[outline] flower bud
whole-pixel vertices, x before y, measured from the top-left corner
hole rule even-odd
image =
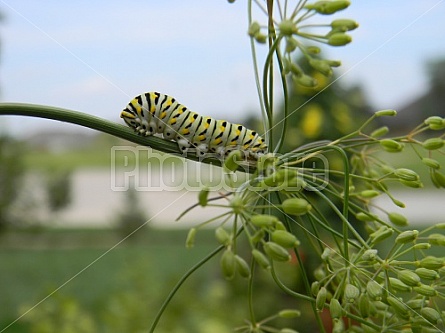
[[[253,251],[252,249],[252,254],[257,263],[263,268],[269,270],[271,267],[270,261],[269,260],[263,253],[256,249],[254,249]]]
[[[240,150],[235,150],[230,152],[228,156],[224,159],[224,170],[227,172],[233,172],[237,170],[239,166],[238,161],[242,161],[244,159]]]
[[[254,36],[254,37],[257,42],[261,44],[262,44],[266,43],[267,39],[267,36],[261,33],[259,33]]]
[[[282,318],[290,319],[300,317],[301,315],[301,311],[294,309],[285,309],[280,311],[279,310],[278,316]]]
[[[405,292],[409,292],[413,289],[412,288],[404,283],[400,280],[392,277],[389,278],[390,288],[395,291]]]
[[[317,294],[316,299],[316,309],[319,311],[323,310],[325,302],[326,302],[327,294],[327,290],[325,287],[321,287]]]
[[[414,287],[413,286],[413,291],[423,296],[430,297],[438,296],[437,295],[438,293],[436,289],[428,285],[422,284],[421,285]]]
[[[260,34],[260,28],[261,28],[259,23],[257,22],[252,22],[250,26],[249,25],[248,34],[251,38],[252,37],[256,36],[259,32]]]
[[[397,111],[392,109],[386,109],[384,110],[380,110],[374,113],[376,117],[389,116],[395,116],[397,115]]]
[[[356,214],[356,218],[360,221],[367,222],[374,221],[376,220],[376,216],[372,214],[361,212],[360,212]]]
[[[425,120],[425,124],[427,124],[431,130],[440,130],[445,128],[445,119],[442,118],[438,116],[431,116]]]
[[[296,25],[292,20],[285,19],[277,25],[279,29],[281,34],[285,36],[290,36],[298,32]]]
[[[419,299],[412,299],[407,301],[406,304],[408,306],[412,309],[415,310],[419,310],[419,309],[424,307],[425,305],[425,299],[423,298]]]
[[[398,235],[395,240],[396,243],[406,244],[407,243],[412,242],[416,240],[419,233],[417,230],[407,230]]]
[[[203,207],[207,206],[208,200],[209,190],[208,188],[204,188],[199,192],[198,199],[199,205]]]
[[[343,309],[340,303],[337,299],[333,298],[332,298],[330,302],[329,308],[331,317],[334,319],[337,319],[342,317],[343,315]]]
[[[293,248],[299,246],[300,243],[295,236],[291,233],[287,231],[281,230],[276,230],[272,232],[271,236],[271,240],[276,243],[286,248]]]
[[[423,183],[420,181],[407,181],[402,179],[398,181],[404,185],[413,188],[421,188],[423,187]]]
[[[342,333],[346,332],[345,329],[345,324],[343,320],[335,319],[337,320],[333,320],[333,324],[332,333]]]
[[[377,300],[377,301],[382,299],[383,289],[383,287],[378,283],[374,280],[372,280],[367,283],[366,290],[369,297],[373,300]]]
[[[441,320],[441,316],[439,312],[436,310],[430,307],[424,307],[420,309],[420,313],[422,317],[432,324],[434,325],[438,324],[439,320]]]
[[[394,230],[391,228],[386,227],[388,226],[381,226],[378,230],[371,234],[370,235],[370,236],[372,243],[377,243],[391,236]]]
[[[318,281],[314,281],[311,285],[311,291],[312,295],[316,296],[318,293],[320,289],[320,283]]]
[[[408,224],[406,217],[401,214],[394,212],[390,213],[388,215],[389,220],[395,225],[400,226],[407,226]]]
[[[398,152],[402,151],[404,146],[403,144],[391,139],[384,139],[379,142],[383,149],[388,152]]]
[[[337,67],[341,66],[341,61],[337,60],[325,60],[328,64],[329,66],[333,67]]]
[[[442,148],[444,145],[444,140],[440,138],[432,138],[425,140],[422,144],[423,147],[428,150],[436,150]]]
[[[245,260],[241,257],[237,255],[235,255],[236,267],[237,270],[241,276],[245,278],[249,278],[250,276],[250,269],[248,265]]]
[[[220,227],[218,227],[215,231],[215,235],[218,242],[221,244],[226,246],[230,244],[231,242],[231,238],[230,236],[224,228]]]
[[[194,245],[195,238],[197,231],[197,229],[195,228],[191,228],[188,233],[186,239],[186,248],[192,248]]]
[[[413,246],[414,249],[424,250],[422,249],[427,249],[431,248],[431,244],[427,243],[418,243]]]
[[[440,164],[437,160],[430,158],[422,158],[422,163],[423,163],[429,167],[433,169],[440,169]]]
[[[401,168],[394,170],[394,175],[399,178],[408,181],[418,181],[420,178],[418,174],[412,170],[405,168]]]
[[[348,31],[354,30],[355,29],[359,26],[357,22],[353,20],[349,19],[336,19],[331,22],[331,27],[335,29],[336,28],[344,28]]]
[[[443,258],[440,258],[432,256],[428,256],[420,260],[420,267],[436,270],[437,269],[439,269],[443,267],[445,263]]]
[[[328,38],[328,44],[332,46],[343,46],[351,42],[352,41],[352,37],[347,34],[339,32],[331,34]]]
[[[290,53],[294,51],[298,46],[298,43],[296,39],[292,37],[290,37],[286,39],[286,45],[285,52]]]
[[[351,284],[346,284],[344,294],[345,301],[348,303],[353,303],[356,301],[360,294],[360,290],[355,286]]]
[[[389,131],[389,128],[387,126],[383,126],[373,131],[370,135],[371,137],[376,138],[386,135]]]
[[[236,266],[236,262],[235,255],[231,250],[227,249],[228,250],[225,250],[221,258],[220,264],[222,269],[223,274],[226,279],[231,280],[235,275]]]
[[[346,8],[350,5],[350,1],[338,0],[334,0],[332,1],[318,1],[313,4],[308,4],[304,7],[309,10],[314,10],[320,14],[329,15]]]
[[[311,58],[310,57],[309,62],[310,66],[321,73],[326,76],[331,76],[333,72],[332,71],[331,66],[324,60],[322,60]]]
[[[258,215],[253,215],[250,220],[253,225],[260,228],[269,228],[273,226],[278,220],[278,218],[274,216],[265,214],[256,214]]]
[[[282,203],[282,207],[283,211],[287,214],[294,215],[303,215],[310,211],[312,207],[305,199],[299,198],[289,198],[291,199],[287,199]]]
[[[404,283],[409,286],[416,286],[420,285],[420,278],[415,272],[408,270],[402,270],[398,272],[398,278]]]
[[[263,245],[263,246],[266,253],[272,260],[285,262],[290,260],[291,258],[290,254],[289,253],[285,248],[278,244],[273,242],[268,242]]]
[[[439,273],[434,270],[423,268],[422,267],[416,269],[415,272],[420,278],[427,280],[435,280],[439,278]]]
[[[388,304],[389,304],[398,316],[404,319],[408,319],[409,318],[409,314],[407,306],[399,299],[391,296],[388,296],[387,299]]]

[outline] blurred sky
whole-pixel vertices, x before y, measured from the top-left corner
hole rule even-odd
[[[0,0],[0,10],[5,18],[0,28],[1,47],[0,80],[1,102],[23,102],[53,105],[89,113],[119,122],[119,113],[132,97],[146,91],[156,90],[173,96],[196,112],[230,120],[242,120],[250,112],[259,112],[251,62],[249,40],[247,36],[247,12],[245,0],[237,0],[233,5],[224,0],[155,0],[100,1],[80,0],[72,1],[50,0]],[[343,66],[336,71],[345,85],[361,83],[376,109],[401,107],[427,89],[425,62],[445,55],[445,0],[376,0],[372,1],[352,0],[352,5],[346,10],[336,15],[335,18],[353,18],[361,24],[358,30],[352,32],[354,42],[346,47],[324,49],[329,58],[342,60]],[[52,121],[1,116],[0,121],[0,132],[30,134],[37,129],[54,127],[56,123]],[[74,125],[65,125],[63,129],[76,129]],[[325,22],[329,22],[332,17],[320,17]]]

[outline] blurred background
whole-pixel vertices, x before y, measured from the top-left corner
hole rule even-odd
[[[111,147],[134,146],[110,136],[60,122],[22,117],[0,116],[0,309],[0,332],[145,332],[166,294],[185,271],[216,246],[212,231],[201,231],[194,250],[183,250],[187,228],[217,214],[218,210],[200,209],[175,222],[177,215],[195,202],[198,193],[161,188],[147,190],[163,171],[155,167],[144,173],[144,190],[113,191],[112,163],[124,168],[127,163],[112,158]],[[57,106],[84,112],[121,123],[120,112],[132,97],[147,91],[159,91],[173,96],[196,112],[245,124],[260,131],[260,116],[247,34],[247,8],[242,0],[229,5],[226,1],[120,1],[94,2],[82,0],[70,3],[60,1],[0,0],[0,70],[0,102],[20,102]],[[352,130],[374,110],[395,108],[400,114],[390,125],[394,133],[406,133],[429,115],[445,115],[445,45],[443,41],[445,4],[441,1],[395,1],[355,1],[348,10],[336,16],[355,19],[361,26],[352,33],[354,42],[346,47],[322,50],[329,59],[342,59],[342,65],[329,80],[319,76],[320,89],[337,80],[323,92],[293,87],[292,104],[294,108],[306,104],[291,118],[289,136],[285,143],[287,150],[313,140],[336,138]],[[242,281],[228,283],[219,277],[218,261],[214,260],[189,281],[172,304],[160,325],[160,332],[230,332],[235,322],[242,324],[247,305]],[[396,194],[408,207],[402,211],[414,226],[438,221],[445,196],[426,183],[425,188],[408,194],[401,190]],[[406,167],[416,168],[418,161],[408,156],[387,156]],[[143,154],[134,156],[129,165],[149,165],[150,157]],[[186,170],[217,174],[219,169],[203,171],[203,165],[190,162]],[[292,267],[283,267],[292,283],[299,283]],[[257,300],[268,304],[266,313],[279,302],[268,303],[267,291]],[[290,301],[283,297],[280,309]],[[228,314],[223,310],[229,306],[235,310]],[[56,292],[44,302],[37,304],[52,292]],[[378,204],[391,205],[383,199]]]

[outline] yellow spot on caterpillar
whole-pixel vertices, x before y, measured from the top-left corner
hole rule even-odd
[[[165,111],[161,113],[160,118],[160,119],[164,119],[166,117],[167,113],[167,111],[166,113]]]

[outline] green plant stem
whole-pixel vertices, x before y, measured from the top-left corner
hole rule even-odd
[[[218,253],[226,247],[222,244],[202,259],[197,263],[190,269],[185,273],[170,292],[156,315],[154,320],[149,330],[149,333],[153,333],[162,315],[170,302],[176,293],[184,283],[187,279],[189,277],[197,270]]]
[[[141,145],[148,146],[163,152],[184,157],[191,160],[198,161],[200,160],[192,153],[185,156],[180,154],[176,142],[165,140],[155,136],[141,136],[136,134],[133,130],[126,126],[109,121],[95,116],[80,112],[57,107],[32,104],[18,103],[0,103],[0,115],[11,115],[44,118],[78,125],[109,134],[135,143]],[[222,165],[220,160],[215,158],[208,158],[199,161],[209,164],[220,166]],[[242,164],[238,170],[251,173],[255,170],[253,165],[249,164]]]

